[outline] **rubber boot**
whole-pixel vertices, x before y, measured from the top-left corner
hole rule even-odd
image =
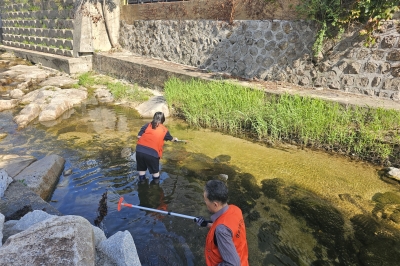
[[[154,184],[158,184],[160,180],[160,176],[156,177],[152,176],[153,178]]]
[[[142,182],[146,180],[146,176],[144,175],[139,175],[139,182]]]

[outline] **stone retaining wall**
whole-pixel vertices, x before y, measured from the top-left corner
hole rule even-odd
[[[73,33],[74,25],[73,14],[74,0],[42,1],[23,1],[26,3],[15,3],[16,1],[8,1],[4,0],[0,2],[1,9],[0,13],[2,21],[2,41],[4,45],[37,51],[67,56],[73,56]]]
[[[120,45],[130,51],[141,56],[158,58],[174,62],[197,67],[213,72],[220,72],[248,79],[256,79],[278,81],[286,81],[308,87],[334,89],[359,94],[373,95],[398,100],[400,83],[400,53],[398,40],[400,35],[396,29],[398,21],[387,21],[381,31],[377,43],[374,47],[368,48],[364,47],[362,38],[355,31],[344,35],[340,42],[327,44],[325,51],[325,57],[317,64],[312,61],[312,48],[317,30],[313,23],[300,20],[291,21],[287,20],[244,20],[236,21],[231,25],[225,22],[212,20],[139,20],[129,24],[125,21],[121,22],[120,39]]]

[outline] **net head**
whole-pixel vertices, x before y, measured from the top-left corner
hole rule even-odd
[[[125,198],[121,197],[120,198],[118,202],[117,210],[120,211],[121,209],[121,205],[124,199]]]

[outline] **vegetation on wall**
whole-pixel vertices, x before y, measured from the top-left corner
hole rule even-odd
[[[308,147],[323,149],[360,158],[378,163],[384,163],[390,161],[394,164],[400,164],[400,159],[396,149],[400,143],[400,112],[391,110],[344,106],[338,103],[307,97],[295,96],[287,94],[276,96],[267,95],[262,91],[226,82],[209,82],[194,80],[186,82],[173,78],[165,83],[165,96],[170,107],[191,125],[197,127],[212,128],[224,131],[234,135],[245,135],[263,142],[270,143],[288,142]]]
[[[341,33],[343,33],[346,27],[355,23],[364,25],[363,29],[360,32],[360,34],[366,36],[365,46],[371,46],[377,41],[373,34],[379,27],[384,20],[391,19],[394,13],[399,10],[400,0],[312,0],[302,0],[302,3],[296,6],[296,10],[302,15],[317,22],[320,26],[320,28],[313,49],[314,55],[318,55],[322,49],[323,42],[325,38],[331,38],[340,37]]]

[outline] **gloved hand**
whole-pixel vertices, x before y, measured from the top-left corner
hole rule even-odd
[[[208,223],[212,223],[212,221],[205,220],[205,218],[201,216],[200,217],[196,217],[194,220],[199,226],[203,227],[207,227]]]

